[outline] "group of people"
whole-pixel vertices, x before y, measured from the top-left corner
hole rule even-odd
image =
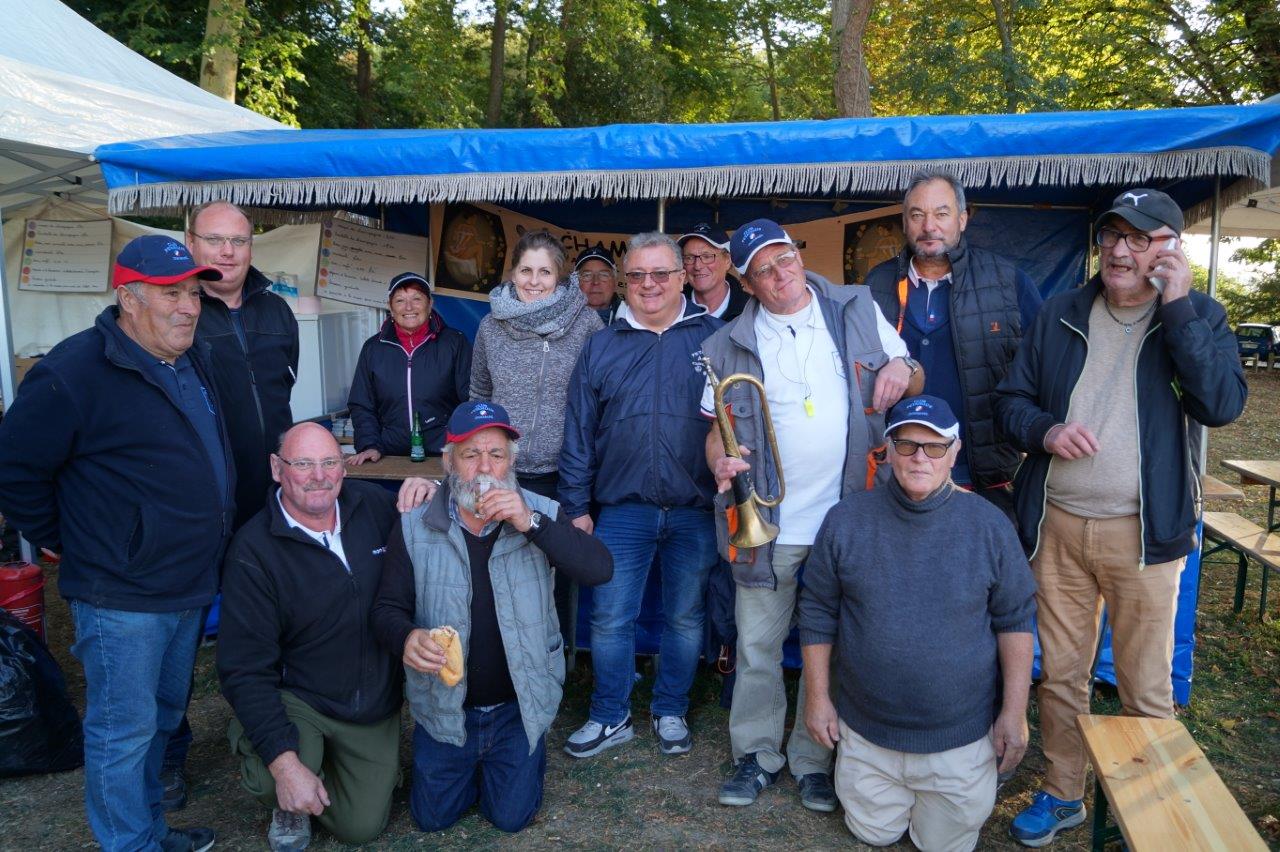
[[[251,264],[252,224],[240,209],[221,201],[194,210],[185,242],[143,236],[120,253],[113,276],[118,302],[32,368],[0,426],[0,509],[32,543],[61,554],[60,591],[70,600],[87,687],[85,809],[104,849],[209,849],[212,831],[169,827],[164,810],[181,806],[184,715],[204,609],[223,591],[217,666],[245,788],[273,810],[267,837],[274,850],[305,849],[314,818],[339,840],[366,842],[385,828],[398,772],[403,702],[413,721],[411,816],[423,831],[447,829],[473,806],[506,832],[526,827],[542,805],[548,730],[559,709],[575,589],[592,585],[590,711],[562,747],[585,760],[638,737],[632,718],[636,625],[651,569],[661,573],[662,632],[649,716],[654,745],[669,756],[693,749],[688,696],[703,648],[706,592],[712,572],[729,572],[735,585],[736,663],[729,728],[734,767],[717,792],[723,806],[750,806],[789,769],[804,808],[843,814],[852,835],[877,846],[908,836],[921,849],[971,849],[1026,746],[1034,630],[1043,650],[1038,705],[1048,770],[1042,788],[1009,829],[1021,844],[1040,847],[1084,819],[1085,760],[1073,717],[1086,711],[1101,605],[1107,605],[1123,712],[1170,717],[1172,628],[1179,573],[1194,542],[1198,476],[1187,448],[1191,427],[1226,425],[1241,413],[1247,392],[1222,307],[1192,289],[1177,203],[1153,188],[1123,192],[1095,222],[1099,272],[1085,286],[1042,301],[1036,285],[1008,259],[967,243],[965,190],[949,173],[921,171],[903,195],[904,248],[859,285],[839,286],[807,269],[802,250],[778,223],[760,218],[727,233],[703,224],[676,239],[655,231],[632,236],[620,261],[597,247],[568,262],[561,242],[545,232],[524,233],[473,344],[439,317],[428,280],[408,272],[388,282],[389,320],[362,350],[350,397],[356,452],[346,457],[326,428],[292,421],[287,400],[297,369],[297,323]],[[398,494],[345,476],[348,466],[406,453],[414,427],[443,459],[445,481],[407,480]],[[755,510],[779,532],[765,545],[737,547],[745,479],[761,495],[786,495]],[[789,739],[782,644],[798,625],[804,665]],[[715,388],[709,377],[744,373],[760,381]]]

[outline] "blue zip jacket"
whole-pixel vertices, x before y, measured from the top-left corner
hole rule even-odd
[[[636,328],[621,317],[588,338],[570,379],[564,441],[560,459],[559,499],[566,516],[572,519],[587,514],[592,502],[605,505],[639,502],[661,506],[711,509],[715,485],[704,454],[708,423],[698,414],[706,379],[700,359],[702,342],[724,324],[686,299],[683,317],[661,334]]]
[[[1206,295],[1193,290],[1188,297],[1159,305],[1139,350],[1134,380],[1137,396],[1140,459],[1139,482],[1144,563],[1157,564],[1181,558],[1195,548],[1195,500],[1200,491],[1188,441],[1187,417],[1212,428],[1227,425],[1241,415],[1248,394],[1233,335],[1221,305]],[[1053,297],[1044,304],[1031,330],[1026,334],[1008,373],[998,387],[995,406],[998,423],[1008,438],[1027,455],[1014,479],[1016,512],[1021,540],[1030,557],[1036,554],[1045,501],[1045,484],[1053,456],[1044,450],[1044,437],[1054,425],[1066,422],[1071,395],[1082,372],[1087,354],[1090,310],[1103,285],[1097,275],[1083,287]]]
[[[34,544],[62,552],[58,586],[63,596],[104,608],[148,612],[172,612],[209,605],[217,591],[220,565],[235,513],[232,499],[222,500],[212,465],[196,431],[165,391],[138,367],[125,348],[126,337],[117,324],[118,307],[112,305],[99,314],[94,326],[61,342],[29,371],[0,427],[0,511]],[[216,410],[221,411],[211,379],[206,347],[196,344],[187,352]],[[224,452],[228,494],[234,494],[234,467],[222,416],[217,417]]]

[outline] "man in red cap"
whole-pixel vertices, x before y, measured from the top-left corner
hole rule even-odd
[[[62,553],[58,587],[70,603],[77,636],[73,652],[84,666],[87,696],[84,722],[86,811],[94,835],[105,850],[205,850],[214,844],[211,829],[169,829],[161,811],[160,769],[165,745],[184,711],[204,608],[216,594],[219,564],[233,523],[235,474],[206,356],[192,347],[200,307],[198,279],[217,280],[218,270],[196,265],[184,244],[166,236],[145,236],[130,242],[119,255],[112,275],[118,302],[101,312],[93,327],[62,341],[29,372],[0,427],[0,509],[32,544]]]

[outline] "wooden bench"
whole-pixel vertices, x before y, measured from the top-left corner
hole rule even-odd
[[[1214,499],[1243,500],[1243,491],[1239,488],[1228,484],[1212,475],[1205,474],[1201,476],[1202,497],[1207,500]]]
[[[1122,837],[1131,852],[1167,852],[1171,850],[1222,850],[1226,852],[1246,852],[1268,848],[1181,722],[1171,719],[1079,715],[1076,720],[1096,776],[1092,849],[1099,852],[1109,843]],[[1108,806],[1115,814],[1118,830],[1107,827]]]
[[[1226,512],[1205,512],[1203,516],[1205,538],[1220,542],[1218,546],[1203,552],[1202,559],[1226,548],[1237,555],[1238,566],[1234,605],[1234,611],[1239,613],[1242,609],[1249,557],[1256,559],[1262,566],[1261,596],[1259,607],[1259,618],[1265,618],[1269,578],[1269,572],[1273,567],[1280,571],[1280,533],[1269,533],[1260,526],[1237,514]]]

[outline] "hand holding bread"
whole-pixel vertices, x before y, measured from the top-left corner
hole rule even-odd
[[[430,638],[443,650],[445,657],[445,664],[438,672],[439,677],[448,686],[453,687],[462,679],[464,668],[460,636],[452,626],[443,626],[429,630]]]

